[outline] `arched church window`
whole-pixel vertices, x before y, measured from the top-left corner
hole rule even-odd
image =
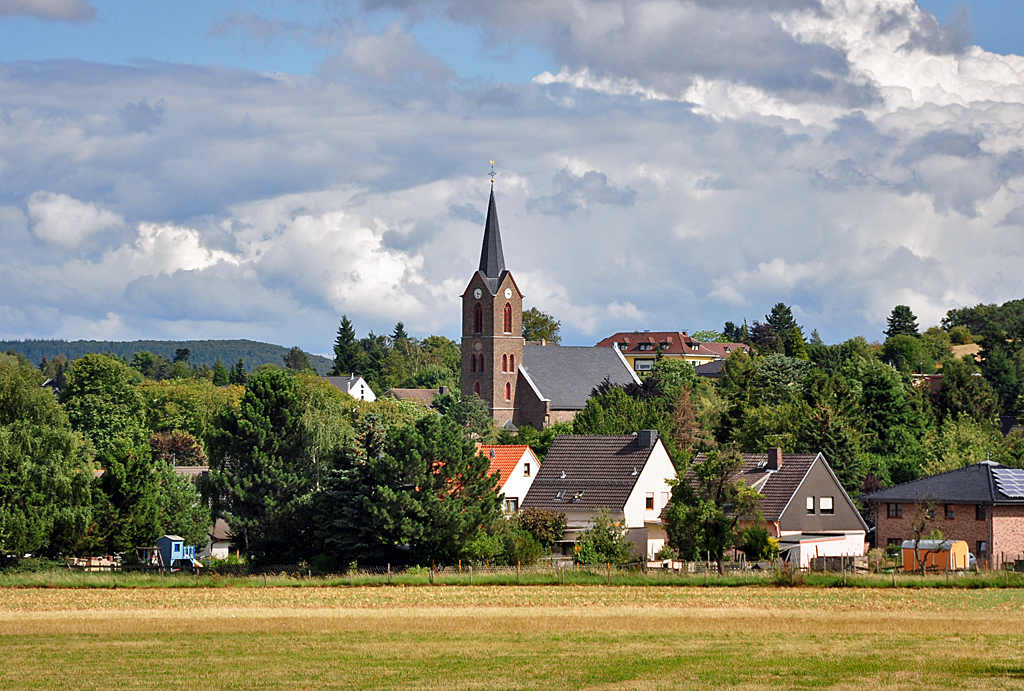
[[[478,360],[478,372],[484,372],[485,368],[485,359],[483,354],[480,354],[477,356]]]
[[[476,355],[471,353],[470,362],[470,371],[472,372],[476,372],[476,363],[477,365]]]
[[[509,367],[508,371],[514,373],[516,372],[515,356],[512,353],[509,357]]]
[[[503,354],[502,359],[502,372],[509,372],[508,367],[509,363],[508,356]]]
[[[506,382],[505,387],[505,400],[507,401],[511,400],[511,384]]]
[[[476,396],[480,397],[481,395],[481,388],[479,382],[475,382],[474,385],[474,392]]]
[[[474,308],[474,332],[481,333],[483,329],[483,312],[481,304],[477,303]]]
[[[510,303],[506,303],[504,310],[504,333],[512,334],[512,308]]]

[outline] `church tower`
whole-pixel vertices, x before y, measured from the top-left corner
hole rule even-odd
[[[463,310],[461,381],[461,392],[464,397],[476,395],[487,404],[497,425],[503,425],[513,420],[518,368],[522,361],[524,342],[522,335],[522,295],[511,274],[505,267],[493,188],[492,184],[484,231],[479,269],[475,272],[462,296]]]

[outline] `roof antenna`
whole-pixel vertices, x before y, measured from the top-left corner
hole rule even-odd
[[[564,469],[561,473],[560,478],[561,479],[565,479],[566,477],[566,476]]]

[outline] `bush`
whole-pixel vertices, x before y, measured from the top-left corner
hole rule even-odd
[[[678,559],[678,552],[670,546],[666,544],[659,551],[655,557],[659,560],[674,560]]]
[[[496,565],[513,566],[518,564],[527,565],[534,565],[545,552],[541,544],[528,532],[517,525],[515,521],[502,518],[482,528],[469,546],[468,559],[477,563],[488,562]]]
[[[593,524],[579,536],[574,552],[574,558],[580,564],[621,563],[630,560],[633,550],[633,544],[628,538],[628,529],[622,521],[613,521],[607,509],[600,509],[595,515]]]
[[[796,587],[803,586],[805,581],[804,574],[798,570],[793,568],[788,562],[783,564],[781,568],[775,570],[771,577],[771,584],[782,587]]]
[[[772,538],[764,527],[755,525],[740,530],[737,535],[737,546],[746,556],[748,561],[767,561],[776,558],[779,552],[778,541]]]
[[[517,526],[531,535],[544,549],[549,551],[558,541],[562,539],[567,522],[567,518],[564,513],[546,510],[534,507],[524,509],[512,519]]]

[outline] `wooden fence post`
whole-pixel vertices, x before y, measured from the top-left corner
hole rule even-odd
[[[468,566],[470,583],[472,586],[474,581],[473,578],[473,568],[470,564],[470,566]]]

